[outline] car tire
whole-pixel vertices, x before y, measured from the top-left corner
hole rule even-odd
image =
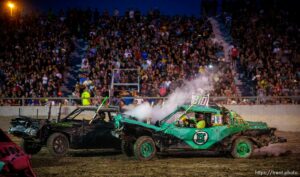
[[[20,145],[26,154],[32,155],[36,154],[41,150],[42,146],[40,144],[33,142],[27,141],[29,140],[22,139],[21,143]]]
[[[152,138],[147,136],[142,136],[138,138],[134,145],[134,155],[137,160],[140,160],[145,161],[150,160],[155,156],[157,151],[156,148],[155,144]]]
[[[253,143],[252,141],[245,137],[240,137],[236,139],[235,140],[232,147],[231,152],[232,157],[237,158],[250,158],[253,152],[253,147],[254,149]]]
[[[69,141],[67,137],[64,134],[60,133],[52,133],[54,134],[50,135],[47,141],[47,147],[49,151],[53,156],[57,157],[61,157],[65,155],[68,152],[69,148]]]
[[[123,154],[124,154],[128,157],[132,157],[134,155],[133,150],[133,144],[130,142],[123,140],[122,139],[121,145],[121,149]]]

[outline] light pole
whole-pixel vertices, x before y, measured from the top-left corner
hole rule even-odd
[[[14,3],[10,2],[9,1],[7,5],[10,9],[10,14],[12,18],[13,15],[13,10],[15,6]]]

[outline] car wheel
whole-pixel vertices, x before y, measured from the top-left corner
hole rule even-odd
[[[53,156],[60,157],[64,156],[68,151],[69,147],[69,143],[68,139],[64,134],[60,133],[55,133],[51,135],[50,136],[47,141],[47,147],[49,151]]]
[[[41,150],[42,146],[40,144],[33,142],[27,141],[29,140],[22,139],[21,143],[20,145],[26,154],[28,154],[32,155],[36,154]]]
[[[128,157],[130,157],[134,155],[133,150],[133,144],[130,142],[122,140],[121,145],[121,149],[123,154],[124,154]]]
[[[138,160],[142,160],[144,161],[152,159],[156,154],[156,147],[154,142],[152,138],[147,136],[143,136],[138,138],[134,145],[134,154],[136,159]]]
[[[235,140],[232,147],[231,154],[234,158],[250,158],[253,152],[253,143],[249,139],[244,137],[240,137]]]

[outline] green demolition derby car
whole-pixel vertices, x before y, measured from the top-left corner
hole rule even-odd
[[[151,160],[157,153],[162,154],[172,152],[200,152],[215,152],[227,154],[231,154],[235,158],[248,158],[252,155],[254,148],[259,148],[272,143],[286,142],[286,139],[281,137],[276,137],[274,134],[276,128],[269,128],[265,122],[252,122],[243,120],[238,114],[223,107],[216,106],[184,105],[179,107],[173,112],[161,120],[156,122],[154,125],[139,121],[134,117],[124,114],[118,114],[115,118],[115,130],[113,134],[122,139],[122,152],[128,156],[135,156],[136,159],[141,160]],[[182,119],[188,120],[197,114],[202,114],[206,124],[205,128],[199,129],[194,127],[189,121],[183,122]]]

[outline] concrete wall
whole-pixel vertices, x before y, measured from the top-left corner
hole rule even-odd
[[[21,115],[26,116],[43,118],[44,117],[48,117],[49,107],[50,106],[4,106],[0,107],[0,116],[3,117],[8,117]],[[62,115],[66,115],[72,111],[77,107],[74,106],[64,106],[66,107],[62,107],[61,114]],[[55,117],[58,115],[59,111],[59,106],[52,106],[51,111],[51,117]]]
[[[277,128],[278,130],[287,131],[300,131],[300,105],[227,105],[226,107],[231,110],[235,111],[242,116],[245,120],[254,121],[260,121],[267,122],[269,126]],[[47,117],[49,108],[48,106],[37,106],[33,107],[27,106],[23,107],[13,106],[2,106],[0,109],[0,117],[11,117],[18,116],[20,111],[20,115],[37,117],[37,114],[40,118],[43,117]],[[67,114],[77,107],[72,106],[62,107],[62,116]],[[51,114],[54,119],[58,114],[58,106],[53,106],[52,109]]]

